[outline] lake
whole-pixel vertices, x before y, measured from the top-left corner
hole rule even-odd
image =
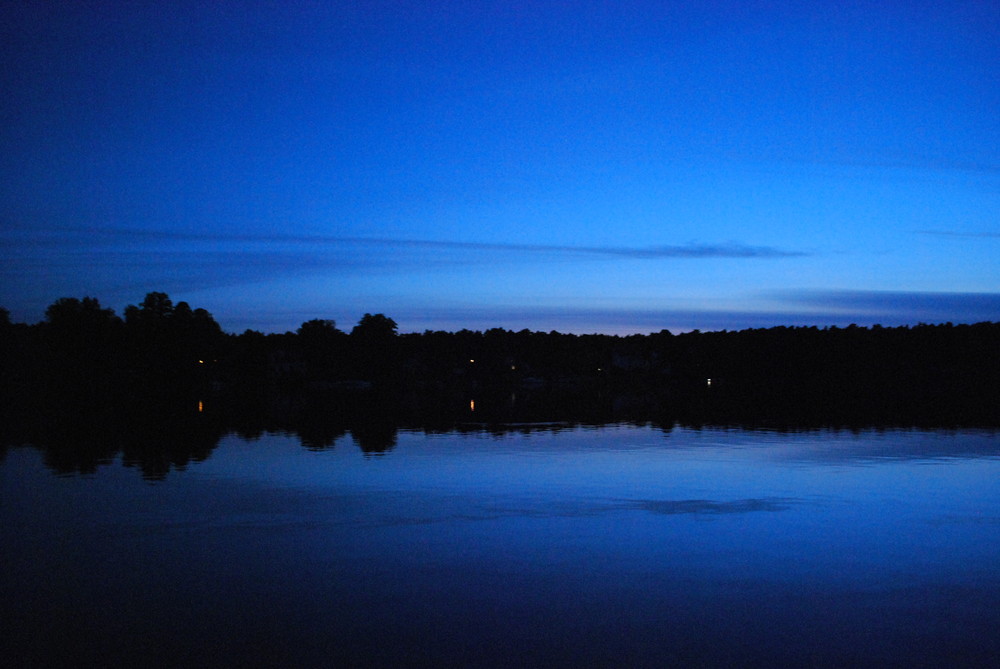
[[[215,444],[158,468],[113,448],[88,468],[56,467],[57,454],[27,445],[7,448],[0,463],[1,651],[8,666],[436,666],[516,667],[813,666],[1000,666],[1000,433],[988,430],[825,429],[780,431],[625,424],[598,425],[528,424],[435,431],[386,429],[375,436],[347,429],[315,444],[290,433],[224,434]]]

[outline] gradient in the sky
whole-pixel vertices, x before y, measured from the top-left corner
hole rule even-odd
[[[16,320],[37,321],[56,297],[92,295],[118,310],[155,289],[209,310],[226,330],[289,331],[310,318],[331,318],[348,327],[365,312],[386,312],[404,331],[503,328],[618,333],[743,327],[1000,320],[1000,3],[958,2],[249,2],[231,3],[9,2],[0,7],[0,250],[0,301]]]

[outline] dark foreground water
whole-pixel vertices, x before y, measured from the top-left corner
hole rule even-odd
[[[0,465],[0,663],[9,666],[518,666],[627,667],[700,666],[1000,666],[1000,437],[994,432],[861,431],[787,433],[621,426],[434,434],[402,431],[383,453],[362,452],[349,432],[323,450],[308,450],[297,437],[267,434],[253,441],[227,435],[207,458],[151,482],[116,458],[89,474],[55,476],[34,447],[10,448]]]

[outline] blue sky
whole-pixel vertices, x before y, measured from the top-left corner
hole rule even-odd
[[[56,297],[92,295],[119,311],[154,289],[209,310],[226,330],[286,331],[311,318],[331,318],[347,329],[365,312],[384,312],[406,331],[502,328],[617,333],[798,325],[1000,321],[1000,3],[958,2],[484,2],[4,3],[0,11],[3,102],[0,106],[0,302],[16,319],[35,323]]]

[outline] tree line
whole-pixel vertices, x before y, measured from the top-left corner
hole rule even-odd
[[[44,319],[37,324],[12,323],[8,311],[0,309],[2,396],[6,407],[28,400],[90,406],[125,397],[239,398],[245,405],[248,398],[306,395],[352,396],[377,393],[381,401],[428,413],[479,397],[482,408],[534,403],[552,414],[557,399],[571,411],[599,404],[632,407],[636,415],[667,412],[699,416],[722,422],[871,415],[872,419],[906,422],[930,418],[946,423],[996,423],[1000,410],[1000,323],[929,324],[895,327],[788,327],[674,334],[667,330],[645,335],[581,335],[496,328],[483,331],[400,333],[394,320],[382,314],[366,314],[346,333],[330,319],[307,320],[294,332],[268,335],[251,329],[239,334],[225,333],[208,311],[172,300],[165,293],[150,292],[140,304],[126,306],[121,317],[92,297],[58,299],[47,308]]]

